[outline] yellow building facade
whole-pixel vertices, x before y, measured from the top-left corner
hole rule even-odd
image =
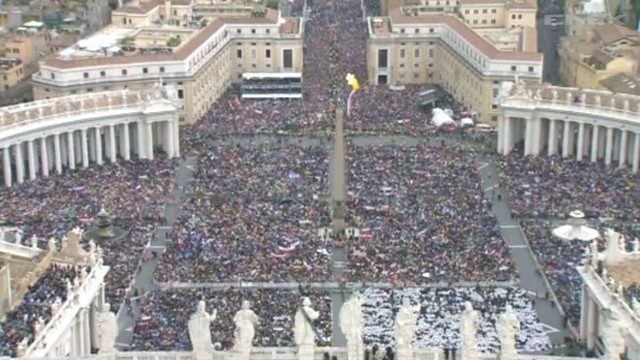
[[[303,60],[302,42],[303,30],[302,18],[281,18],[279,12],[272,10],[254,13],[252,17],[219,19],[210,22],[202,29],[199,24],[190,24],[183,15],[191,12],[185,8],[194,4],[174,0],[170,5],[165,1],[150,1],[134,7],[129,6],[120,8],[113,12],[114,20],[113,26],[102,31],[103,36],[118,37],[118,51],[112,54],[107,51],[89,52],[88,48],[95,39],[82,41],[75,46],[63,51],[41,63],[39,72],[32,77],[35,100],[81,93],[110,90],[147,88],[159,82],[175,87],[184,105],[181,119],[189,124],[201,117],[230,85],[241,80],[242,74],[246,72],[302,72]]]
[[[530,82],[540,82],[542,77],[542,55],[536,51],[537,43],[534,29],[520,27],[517,42],[524,45],[520,46],[517,51],[504,51],[497,48],[484,36],[467,25],[465,20],[457,16],[448,14],[426,15],[409,15],[401,7],[390,11],[387,17],[369,19],[368,59],[369,81],[373,84],[439,84],[458,99],[471,112],[475,112],[479,121],[492,124],[496,124],[500,115],[498,105],[500,89],[504,81],[513,81],[515,77]],[[505,29],[506,33],[512,29]]]
[[[638,56],[640,52],[640,36],[635,32],[615,24],[608,24],[593,27],[583,35],[564,37],[561,42],[559,52],[561,63],[561,73],[563,81],[567,86],[594,89],[603,89],[602,81],[618,74],[635,75],[638,70]]]
[[[4,45],[5,57],[19,59],[24,63],[29,63],[35,59],[35,48],[34,43],[31,37],[27,36],[14,36],[6,41]]]
[[[0,58],[0,93],[8,90],[23,80],[25,74],[23,64],[19,59],[9,58]]]

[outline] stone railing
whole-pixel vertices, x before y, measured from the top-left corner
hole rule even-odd
[[[0,127],[2,130],[44,120],[76,115],[84,113],[140,107],[150,103],[165,102],[175,101],[163,92],[161,87],[153,87],[153,88],[141,91],[134,91],[128,90],[81,94],[31,102],[15,105],[0,108]]]
[[[155,284],[162,288],[182,288],[186,289],[197,288],[206,288],[214,290],[224,290],[230,288],[244,288],[248,289],[252,288],[293,289],[298,289],[300,285],[321,289],[335,289],[342,288],[341,284],[336,282],[306,282],[302,283],[286,282],[231,282],[209,283],[169,282],[154,281]],[[441,282],[421,284],[403,283],[375,282],[352,283],[348,282],[344,284],[344,288],[349,289],[372,288],[381,288],[392,289],[400,287],[421,288],[438,288],[461,287],[515,287],[519,285],[518,281],[495,282],[491,281],[482,281],[478,282],[459,282],[453,283]]]
[[[234,360],[232,352],[215,352],[205,357],[196,356],[193,352],[177,352],[119,352],[114,354],[94,355],[83,357],[73,357],[77,360],[198,360],[202,359],[221,360]],[[297,360],[295,348],[253,348],[251,355],[250,360]],[[336,356],[338,360],[347,360],[346,348],[317,348],[314,356],[314,360],[323,360],[326,353],[332,356]],[[428,350],[416,350],[412,359],[402,359],[398,358],[397,360],[444,360],[444,354],[436,350]],[[584,358],[579,358],[575,357],[567,358],[556,356],[534,355],[519,355],[518,360],[559,360],[563,359],[578,360],[587,360]],[[497,360],[499,355],[493,354],[481,354],[478,360]],[[48,360],[64,360],[62,359],[48,358]],[[35,358],[26,358],[30,360],[35,360]]]
[[[46,350],[47,344],[55,344],[62,331],[66,331],[80,309],[81,308],[87,306],[89,302],[93,299],[92,295],[96,293],[102,285],[103,280],[109,268],[98,263],[93,266],[90,273],[85,276],[81,281],[77,287],[73,288],[71,292],[67,295],[67,300],[52,315],[49,321],[40,332],[40,333],[28,347],[26,354],[31,355],[36,354],[40,351]]]
[[[640,96],[614,93],[607,91],[584,89],[565,87],[551,86],[544,84],[527,85],[522,87],[516,84],[512,90],[511,94],[504,98],[502,102],[503,106],[509,106],[512,101],[520,102],[527,101],[532,104],[539,103],[545,104],[570,105],[592,109],[597,109],[635,115],[640,117]]]

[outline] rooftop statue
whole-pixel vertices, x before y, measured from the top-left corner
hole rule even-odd
[[[115,344],[118,331],[118,328],[116,316],[110,309],[110,304],[105,303],[102,308],[98,316],[99,322],[98,324],[99,328],[99,353],[111,353],[116,352]]]
[[[345,336],[347,343],[347,359],[355,359],[360,358],[364,351],[363,337],[364,321],[361,298],[358,294],[353,294],[348,301],[343,304],[339,314],[340,322],[340,326],[342,331]]]
[[[191,317],[188,323],[188,329],[193,351],[197,353],[208,352],[212,352],[212,344],[210,328],[210,324],[216,319],[217,311],[215,311],[211,314],[206,312],[206,302],[202,300],[198,302],[198,303],[196,312]]]
[[[500,341],[500,358],[504,360],[511,360],[517,358],[516,343],[516,338],[520,332],[520,322],[516,314],[513,310],[511,306],[507,304],[504,312],[500,315],[496,325],[498,337]]]
[[[472,304],[467,301],[464,305],[465,307],[461,315],[460,324],[460,335],[462,344],[461,351],[462,358],[471,360],[479,358],[479,350],[476,336],[479,324],[479,316],[477,311],[473,309]]]
[[[255,327],[259,324],[259,319],[253,310],[251,310],[249,301],[243,301],[241,310],[236,313],[234,317],[235,329],[235,339],[234,350],[249,356],[255,335]]]

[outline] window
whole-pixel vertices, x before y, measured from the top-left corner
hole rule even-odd
[[[419,72],[415,72],[417,73],[414,73],[414,78],[416,78],[416,79],[420,77],[420,73]]]
[[[292,68],[293,66],[293,50],[291,49],[284,49],[283,52],[283,68],[288,69]]]
[[[482,12],[483,14],[487,14],[488,12],[488,10],[487,9],[483,9]]]
[[[434,29],[433,28],[429,28],[429,33],[434,33]]]
[[[516,15],[514,14],[511,15],[512,20],[515,20],[516,19]]]
[[[251,29],[251,34],[256,34],[256,29]]]
[[[400,49],[400,58],[404,59],[406,56],[406,49]]]
[[[164,67],[160,67],[159,70],[160,73],[164,73],[165,72],[165,68]]]
[[[55,79],[55,74],[53,73],[50,74],[51,79]]]
[[[270,59],[271,57],[271,51],[270,49],[266,49],[265,52],[265,58]]]
[[[511,71],[516,71],[517,69],[517,67],[515,66],[511,66]]]
[[[243,58],[242,57],[242,51],[241,49],[237,49],[236,53],[236,57],[239,59]]]
[[[89,92],[93,92],[93,88],[87,88],[87,90],[85,91]]]
[[[434,56],[435,52],[433,48],[430,48],[429,51],[429,58],[434,58]]]
[[[179,99],[183,99],[184,97],[184,93],[183,89],[178,89],[178,97]]]
[[[491,22],[492,25],[495,25],[496,24],[496,20],[494,19],[492,19]]]
[[[495,121],[499,120],[498,119],[496,115],[492,115],[494,116],[491,116],[491,121],[495,122]]]
[[[478,21],[475,19],[472,21],[474,25],[477,25]]]
[[[401,68],[405,68],[406,63],[405,65],[405,63],[400,63],[399,66]]]
[[[421,29],[417,28],[413,31],[417,34],[421,31],[419,30]]]
[[[499,95],[499,89],[495,88],[492,91],[492,96],[494,99],[498,97]]]
[[[414,48],[414,58],[419,58],[421,54],[420,52],[420,48]]]
[[[268,34],[270,34],[270,29],[265,29],[265,33]]]
[[[400,31],[400,33],[404,34],[405,33],[405,29],[403,28],[401,28]]]
[[[381,68],[387,68],[388,66],[388,50],[386,49],[379,49],[378,52],[378,67]]]
[[[418,63],[414,63],[414,68],[419,68],[420,66],[420,64]]]
[[[529,66],[528,71],[532,73],[533,71],[534,73],[534,67],[533,66]]]
[[[256,46],[256,44],[257,43],[253,42],[249,45],[254,46]]]
[[[125,69],[122,70],[122,75],[127,75],[127,70]]]
[[[497,12],[497,9],[491,9],[491,13],[494,14],[498,13]]]
[[[251,55],[252,59],[256,59],[257,55],[257,53],[256,49],[251,49]]]
[[[465,11],[465,14],[469,15],[467,14],[469,14],[469,10],[467,8]]]
[[[105,77],[106,75],[105,71],[100,71],[100,75],[101,77]]]
[[[518,19],[522,19],[522,15],[520,13],[518,16]]]
[[[236,29],[236,33],[239,34],[243,33],[242,32],[242,30],[240,29]]]
[[[86,80],[86,78],[89,78],[89,73],[85,72],[84,74],[83,72],[83,76]]]
[[[477,14],[479,13],[479,10],[478,9],[474,9],[474,12],[472,13]]]
[[[250,66],[255,69],[256,67],[257,69],[257,64],[254,63]]]
[[[146,74],[148,73],[148,68],[144,67],[142,70],[143,73]]]
[[[484,25],[488,22],[487,21],[486,19],[482,19],[481,23]]]

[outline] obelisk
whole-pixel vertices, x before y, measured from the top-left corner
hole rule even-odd
[[[336,119],[334,137],[334,144],[332,154],[331,173],[330,171],[331,199],[332,225],[332,231],[336,240],[345,240],[345,232],[346,226],[345,222],[346,210],[346,199],[345,160],[344,132],[343,127],[343,109],[338,109],[336,113]]]
[[[334,142],[331,157],[330,177],[331,197],[331,207],[332,229],[334,245],[339,244],[343,244],[340,246],[334,246],[332,254],[332,279],[335,283],[339,283],[340,287],[331,291],[332,317],[332,345],[338,347],[342,347],[346,346],[346,339],[340,328],[340,310],[345,300],[349,295],[342,286],[344,283],[344,274],[347,269],[346,232],[346,225],[345,221],[346,213],[346,192],[344,131],[343,127],[344,117],[343,111],[340,107],[336,113],[335,129],[334,134]]]

